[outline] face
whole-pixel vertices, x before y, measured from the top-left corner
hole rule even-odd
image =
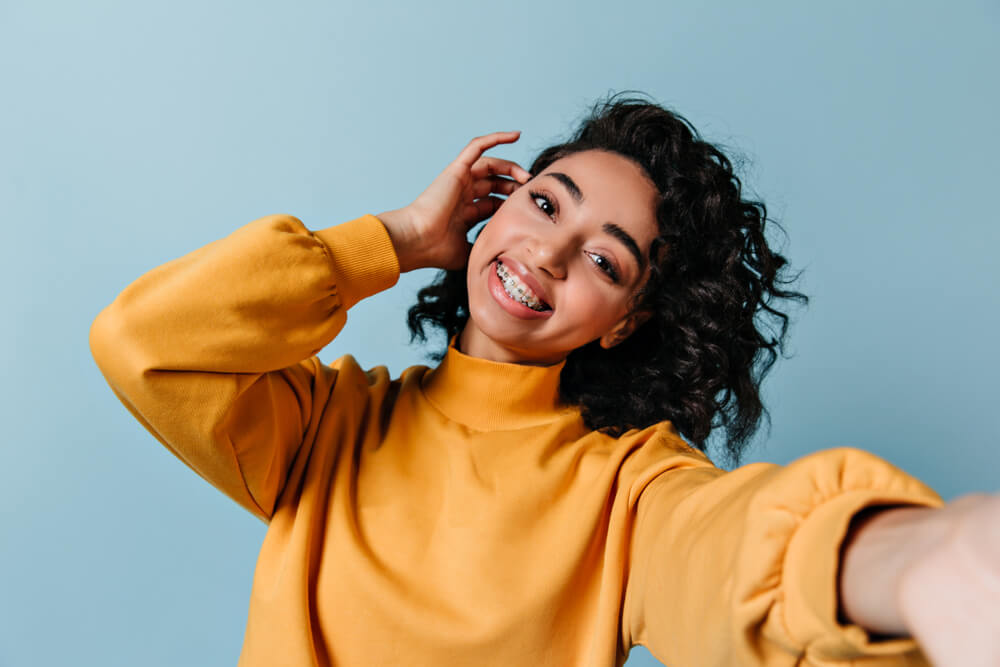
[[[470,254],[467,272],[470,317],[458,343],[463,353],[497,361],[548,365],[561,361],[573,350],[598,339],[607,348],[624,339],[643,319],[642,314],[629,312],[630,301],[648,277],[648,249],[657,232],[655,206],[659,193],[640,167],[627,158],[609,152],[592,150],[572,154],[556,161],[509,196],[479,234]]]

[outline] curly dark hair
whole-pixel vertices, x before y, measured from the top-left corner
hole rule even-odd
[[[586,426],[616,436],[669,419],[686,440],[703,451],[712,429],[724,428],[726,458],[735,466],[767,413],[760,398],[760,384],[783,350],[790,317],[776,307],[777,299],[808,303],[804,293],[783,289],[799,276],[785,277],[787,260],[768,246],[764,226],[769,220],[763,202],[742,198],[742,185],[726,155],[715,146],[702,140],[692,124],[680,115],[648,100],[620,93],[598,101],[569,141],[543,149],[528,170],[534,177],[558,159],[583,150],[605,150],[624,156],[641,166],[661,194],[656,211],[659,232],[650,249],[651,276],[637,294],[630,308],[650,311],[652,315],[619,345],[605,350],[596,340],[570,353],[560,376],[560,398],[565,404],[579,406]],[[411,340],[426,341],[425,324],[443,330],[449,340],[462,330],[469,316],[465,269],[440,272],[435,281],[418,292],[418,302],[407,311]],[[441,360],[445,351],[430,356]]]

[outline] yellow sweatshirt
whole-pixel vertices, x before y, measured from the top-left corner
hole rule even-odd
[[[943,505],[935,491],[874,455],[849,447],[818,452],[785,466],[758,463],[722,472],[665,422],[615,438],[585,429],[577,409],[557,404],[560,368],[505,364],[469,357],[451,346],[439,367],[413,366],[393,380],[383,365],[365,371],[348,355],[327,366],[315,356],[340,330],[353,303],[395,284],[400,271],[389,237],[378,219],[371,215],[314,232],[291,215],[262,218],[138,278],[96,317],[89,334],[92,354],[115,394],[150,433],[202,477],[268,524],[256,568],[240,665],[244,667],[305,666],[509,666],[607,667],[624,663],[630,646],[641,644],[671,667],[773,665],[926,664],[912,639],[875,640],[857,626],[838,624],[837,576],[840,546],[852,516],[867,506],[888,504]]]

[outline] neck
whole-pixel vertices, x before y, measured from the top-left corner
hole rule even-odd
[[[438,366],[425,374],[421,383],[425,397],[441,412],[453,420],[481,431],[521,428],[547,423],[564,415],[576,419],[579,411],[571,406],[562,405],[559,400],[559,383],[563,363],[544,366],[530,364],[506,363],[467,355],[457,349],[457,337],[452,339],[444,358]]]
[[[566,355],[545,359],[533,358],[528,351],[500,344],[484,335],[475,325],[470,317],[456,338],[455,343],[455,348],[467,356],[496,362],[534,366],[550,366],[558,364],[565,360]]]

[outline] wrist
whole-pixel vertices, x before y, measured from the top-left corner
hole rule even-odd
[[[424,253],[420,245],[420,238],[416,231],[410,210],[406,207],[381,213],[376,216],[382,223],[390,238],[400,266],[401,273],[428,266],[424,258]]]
[[[875,633],[893,636],[905,636],[909,634],[901,609],[901,589],[905,576],[921,558],[946,536],[948,524],[942,521],[938,510],[925,507],[893,507],[889,508],[874,508],[858,516],[844,542],[840,576],[840,608],[848,621]]]

